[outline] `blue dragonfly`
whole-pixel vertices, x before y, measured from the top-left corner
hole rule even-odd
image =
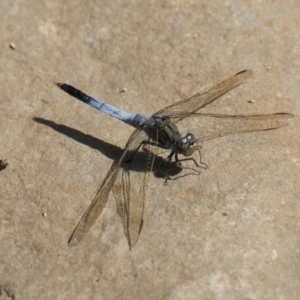
[[[271,130],[288,125],[286,120],[294,116],[286,113],[234,115],[199,113],[198,111],[203,108],[242,83],[253,73],[249,70],[244,70],[221,81],[205,91],[184,99],[164,108],[148,117],[138,114],[128,113],[95,99],[66,83],[58,83],[57,86],[75,98],[101,111],[130,125],[135,128],[128,141],[120,158],[112,164],[103,181],[94,199],[75,228],[69,240],[69,245],[74,246],[80,243],[102,212],[107,202],[111,189],[117,202],[117,210],[122,220],[124,231],[130,250],[137,242],[142,229],[146,188],[149,172],[152,170],[155,157],[151,147],[156,146],[171,151],[161,164],[164,174],[169,178],[165,171],[163,166],[174,158],[177,166],[183,168],[181,161],[191,159],[196,167],[200,166],[192,156],[195,152],[199,153],[201,165],[202,163],[199,143],[223,136],[247,132]],[[209,132],[203,132],[199,127],[197,133],[201,132],[200,138],[196,138],[192,133],[181,135],[177,126],[180,122],[187,118],[205,119],[205,123],[211,124]],[[144,165],[143,172],[134,177],[130,170],[129,163],[141,147],[147,154],[141,164]],[[179,159],[178,155],[183,155],[186,159]]]

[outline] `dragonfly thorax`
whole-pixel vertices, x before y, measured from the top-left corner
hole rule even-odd
[[[189,133],[188,134],[182,137],[181,137],[175,142],[174,149],[178,154],[181,154],[185,156],[190,156],[198,149],[198,145],[197,145],[195,136],[193,134]]]
[[[144,129],[152,140],[157,143],[158,146],[167,149],[172,149],[179,154],[186,156],[190,156],[196,151],[198,147],[196,143],[196,139],[194,135],[190,133],[186,134],[185,136],[181,136],[177,127],[175,123],[171,122],[168,116],[159,117],[161,116],[152,116],[148,121],[147,125]]]
[[[171,122],[169,117],[167,116],[156,116],[154,115],[149,118],[145,124],[143,129],[157,146],[162,148],[169,149],[173,148],[175,143],[181,136],[176,125],[172,122]]]

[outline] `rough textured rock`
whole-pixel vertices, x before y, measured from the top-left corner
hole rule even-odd
[[[0,221],[0,299],[254,299],[299,299],[300,289],[299,260],[299,230],[300,222],[299,181],[300,153],[299,149],[300,41],[300,7],[297,2],[261,1],[151,1],[69,1],[17,1],[1,1],[0,110],[0,159],[9,159],[9,165],[0,172]],[[163,179],[150,175],[145,210],[143,230],[136,246],[130,252],[112,194],[99,219],[79,246],[70,248],[67,241],[75,226],[91,202],[113,160],[118,159],[132,128],[73,99],[55,86],[55,82],[67,82],[90,94],[124,110],[148,115],[186,96],[197,92],[219,80],[244,69],[252,69],[253,75],[247,82],[210,106],[207,111],[221,113],[255,113],[288,112],[296,115],[288,127],[272,131],[239,135],[212,140],[202,145],[203,160],[210,166],[198,176],[188,176],[163,185]],[[187,124],[182,133],[190,129]]]

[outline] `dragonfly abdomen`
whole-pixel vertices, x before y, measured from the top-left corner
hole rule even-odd
[[[58,83],[57,82],[57,86],[58,86],[63,90],[72,96],[81,101],[105,113],[126,123],[136,128],[137,128],[143,125],[147,119],[141,115],[137,114],[134,114],[122,111],[119,109],[113,106],[103,102],[95,99],[70,85],[63,83],[64,84]]]

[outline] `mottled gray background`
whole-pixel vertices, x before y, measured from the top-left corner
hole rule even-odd
[[[11,164],[0,172],[0,299],[242,299],[299,299],[300,291],[300,231],[299,171],[300,165],[299,113],[300,109],[300,6],[298,1],[241,0],[217,1],[93,1],[1,1],[0,71],[0,159],[7,158]],[[92,200],[113,160],[119,157],[132,128],[73,99],[55,86],[55,82],[67,82],[94,96],[123,109],[148,115],[176,101],[243,69],[251,69],[254,75],[244,84],[210,106],[207,111],[222,113],[255,113],[288,112],[296,114],[289,127],[273,131],[240,135],[216,139],[202,145],[203,160],[210,166],[198,176],[188,176],[163,186],[163,179],[150,175],[142,235],[134,249],[129,251],[112,194],[103,213],[79,247],[69,248],[67,242],[73,229]]]

